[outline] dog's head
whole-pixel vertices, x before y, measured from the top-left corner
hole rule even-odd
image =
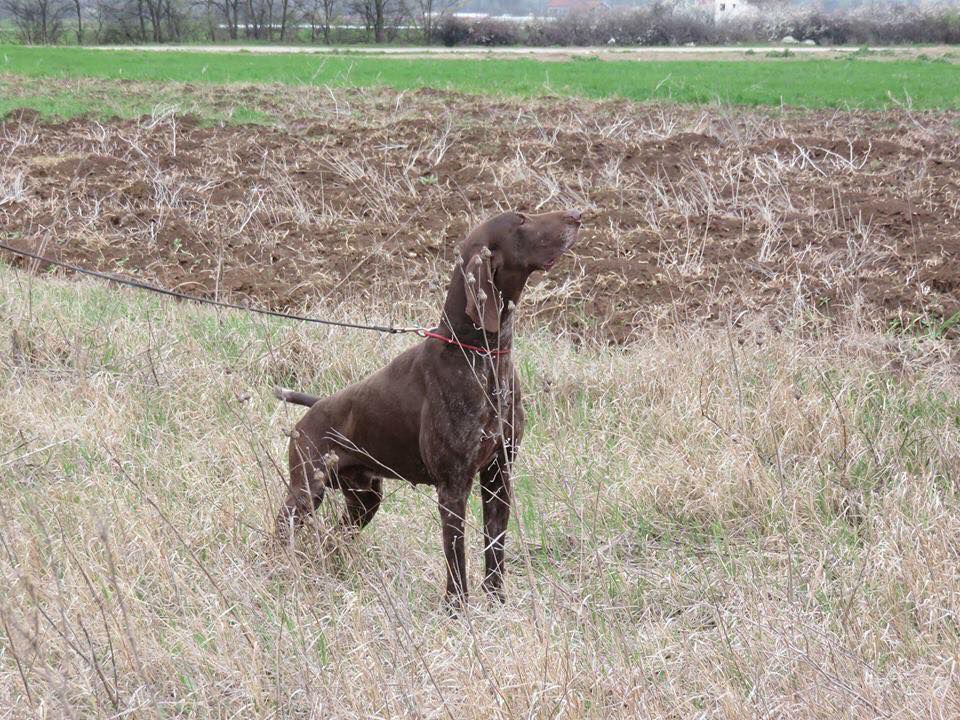
[[[455,274],[459,273],[463,283],[465,312],[475,325],[488,333],[499,333],[501,314],[510,302],[516,303],[530,274],[538,270],[548,271],[564,253],[575,244],[583,216],[577,209],[540,214],[505,213],[489,219],[470,233],[463,245]]]

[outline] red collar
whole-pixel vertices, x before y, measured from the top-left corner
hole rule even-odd
[[[511,348],[496,348],[490,349],[478,346],[462,343],[453,338],[447,337],[428,330],[421,330],[417,333],[425,338],[427,338],[439,340],[449,345],[455,345],[465,350],[469,350],[478,354],[485,356],[498,357],[509,353]]]

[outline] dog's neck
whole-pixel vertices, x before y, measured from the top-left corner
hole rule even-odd
[[[516,309],[529,274],[517,271],[497,273],[496,281],[497,290],[499,294],[498,303],[503,303],[499,318],[499,331],[491,333],[476,325],[466,312],[466,290],[462,269],[458,266],[453,271],[438,329],[439,333],[452,338],[462,343],[484,347],[508,349],[512,346]]]

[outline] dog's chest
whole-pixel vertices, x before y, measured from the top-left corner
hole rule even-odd
[[[489,465],[512,435],[515,393],[513,368],[505,363],[497,363],[498,367],[491,367],[488,359],[479,359],[473,366],[465,365],[460,372],[443,384],[445,390],[440,406],[436,406],[432,426],[438,452],[432,459],[446,467],[450,473],[472,475]]]
[[[482,400],[475,414],[475,444],[476,450],[475,459],[476,469],[481,469],[489,463],[509,438],[511,434],[509,430],[513,421],[514,403],[514,390],[512,386],[513,377],[512,372],[505,379],[500,372],[499,377],[491,372],[488,377]]]

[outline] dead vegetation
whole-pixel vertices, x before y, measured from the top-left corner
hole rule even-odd
[[[326,393],[380,366],[411,340],[286,325],[236,313],[223,314],[83,282],[32,278],[9,269],[0,271],[0,321],[17,332],[0,357],[0,460],[4,480],[0,508],[0,703],[10,717],[56,716],[459,717],[744,717],[758,714],[799,718],[952,717],[960,707],[955,664],[960,587],[956,480],[960,466],[960,394],[953,349],[946,340],[895,339],[849,324],[841,332],[772,332],[762,323],[720,330],[665,330],[624,346],[568,343],[547,332],[526,335],[517,351],[527,389],[529,426],[516,471],[516,507],[508,547],[508,602],[503,608],[476,596],[465,617],[452,621],[440,607],[439,529],[432,492],[392,482],[374,524],[353,541],[332,532],[339,509],[331,503],[289,551],[270,542],[269,529],[283,493],[284,434],[300,412],[276,404],[269,388],[279,381]],[[470,582],[477,584],[481,553],[479,506],[473,497],[468,520]],[[418,318],[426,306],[403,304],[392,312]],[[330,310],[335,317],[353,317],[352,303]]]
[[[533,310],[539,322],[573,314],[572,330],[621,341],[659,321],[710,322],[744,311],[792,315],[798,307],[833,316],[865,303],[879,322],[941,327],[960,310],[960,287],[952,267],[960,255],[956,231],[960,216],[960,131],[953,113],[776,112],[564,100],[489,101],[441,93],[276,88],[230,88],[218,101],[223,108],[244,101],[276,112],[278,126],[207,126],[165,104],[138,121],[43,123],[28,113],[14,114],[3,123],[0,222],[14,242],[103,269],[128,272],[201,295],[243,297],[274,307],[316,306],[331,298],[433,292],[446,275],[453,247],[471,225],[497,209],[580,206],[590,218],[576,255],[538,288]],[[186,89],[180,110],[211,102],[210,91]]]

